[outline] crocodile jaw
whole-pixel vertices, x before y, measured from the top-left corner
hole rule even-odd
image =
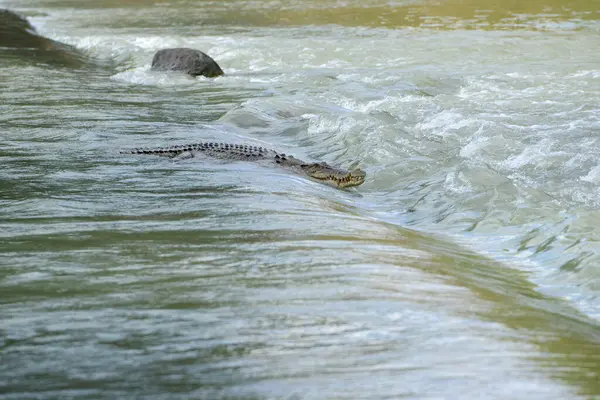
[[[323,183],[326,183],[339,188],[347,188],[362,185],[365,180],[366,174],[363,170],[357,169],[350,171],[340,169],[332,167],[325,163],[315,163],[311,164],[305,164],[301,165],[302,170],[310,177]]]

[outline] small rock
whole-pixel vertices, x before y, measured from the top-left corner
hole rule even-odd
[[[189,48],[171,48],[159,50],[153,57],[151,69],[155,71],[180,71],[195,76],[201,75],[207,77],[215,77],[225,74],[217,63],[209,56],[201,51]]]

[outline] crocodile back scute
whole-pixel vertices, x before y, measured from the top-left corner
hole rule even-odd
[[[271,159],[278,155],[275,151],[259,146],[243,144],[233,144],[218,142],[201,142],[199,143],[189,144],[155,148],[137,148],[121,152],[121,154],[145,154],[172,157],[188,152],[193,153],[205,153],[210,156],[223,159],[246,160]]]

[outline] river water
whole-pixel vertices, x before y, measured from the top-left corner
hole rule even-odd
[[[501,7],[489,0],[428,2],[418,1],[130,1],[3,0],[0,6],[25,14],[41,35],[72,45],[93,59],[93,65],[75,68],[42,63],[0,48],[0,399],[132,398],[463,399],[600,399],[600,27],[597,1],[539,0]],[[337,190],[282,170],[252,163],[195,160],[177,161],[117,154],[123,148],[191,143],[204,140],[258,144],[308,159],[349,167],[356,163],[368,173],[366,184],[349,191]],[[227,75],[212,80],[148,71],[153,53],[162,47],[200,48],[217,60]]]

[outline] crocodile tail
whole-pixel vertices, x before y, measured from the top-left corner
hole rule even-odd
[[[167,157],[175,157],[185,152],[197,150],[197,145],[181,145],[179,146],[166,147],[158,148],[135,148],[133,149],[120,151],[120,154],[130,154],[153,155]]]
[[[168,157],[175,157],[186,152],[203,152],[216,158],[233,159],[263,159],[275,156],[277,153],[269,149],[254,145],[234,144],[211,142],[203,142],[199,143],[158,148],[136,148],[119,152],[122,154],[135,154],[154,155]]]

